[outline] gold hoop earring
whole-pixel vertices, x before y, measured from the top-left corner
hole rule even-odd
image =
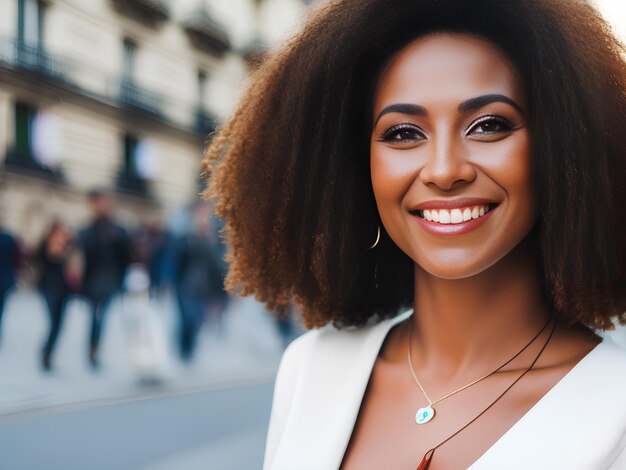
[[[368,250],[371,250],[375,248],[379,243],[381,236],[381,230],[380,225],[378,225],[377,230],[377,236],[375,241],[369,248],[368,246]]]

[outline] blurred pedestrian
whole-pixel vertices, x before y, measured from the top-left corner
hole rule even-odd
[[[146,219],[132,235],[132,262],[142,264],[146,269],[149,277],[150,285],[149,290],[151,297],[157,295],[163,286],[164,282],[163,275],[164,271],[163,267],[164,257],[168,240],[168,236],[161,222],[158,218],[153,216]]]
[[[191,209],[191,228],[189,232],[178,239],[175,247],[173,264],[174,268],[174,279],[180,315],[180,330],[179,343],[182,360],[189,361],[192,357],[195,349],[198,333],[205,317],[211,309],[212,303],[218,301],[225,305],[222,277],[222,270],[215,247],[219,243],[211,219],[213,212],[210,204],[203,202],[196,202]]]
[[[79,238],[84,260],[84,274],[82,282],[82,293],[92,304],[92,317],[89,348],[89,362],[95,369],[98,365],[98,352],[102,330],[103,320],[107,307],[113,296],[122,289],[125,273],[130,261],[130,239],[126,230],[113,221],[110,196],[105,191],[95,190],[89,193],[89,201],[92,214],[92,222],[80,231]]]
[[[62,325],[64,307],[69,296],[77,291],[79,282],[78,273],[73,268],[70,262],[72,243],[72,233],[68,226],[59,221],[54,221],[35,252],[33,259],[33,264],[37,272],[37,287],[45,300],[49,315],[50,321],[48,334],[42,350],[42,366],[44,370],[50,370],[52,356]]]
[[[0,226],[0,338],[1,334],[2,320],[6,299],[9,292],[15,285],[16,277],[16,273],[18,269],[24,261],[24,253],[18,240],[10,233]]]
[[[169,362],[165,329],[159,313],[153,308],[149,293],[150,284],[149,275],[144,264],[134,263],[129,266],[125,280],[125,292],[121,305],[122,317],[128,345],[130,361],[141,384],[158,384],[168,377]]]

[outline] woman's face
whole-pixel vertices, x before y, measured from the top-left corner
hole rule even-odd
[[[442,33],[425,36],[415,41],[394,56],[381,75],[375,97],[371,146],[371,176],[378,209],[384,227],[396,244],[424,270],[439,278],[458,279],[474,275],[492,266],[505,256],[529,233],[537,218],[530,176],[529,138],[526,120],[526,101],[522,83],[510,61],[490,42],[471,35]]]

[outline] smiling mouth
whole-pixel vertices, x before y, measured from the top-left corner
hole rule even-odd
[[[411,214],[426,220],[444,225],[453,224],[461,224],[468,221],[481,218],[495,208],[497,204],[478,204],[480,205],[475,205],[449,209],[428,209],[411,211]]]

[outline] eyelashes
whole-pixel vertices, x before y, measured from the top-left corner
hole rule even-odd
[[[515,129],[514,125],[506,119],[500,116],[488,115],[479,118],[473,122],[465,133],[466,137],[473,134],[484,135],[489,135],[501,132],[510,132]]]
[[[378,141],[387,142],[396,142],[398,143],[409,142],[417,140],[424,140],[426,137],[424,131],[418,126],[411,124],[404,123],[393,126],[384,132]]]
[[[507,119],[503,117],[495,115],[487,115],[474,120],[463,134],[467,137],[473,137],[478,139],[503,136],[523,126],[516,126]],[[378,141],[382,142],[399,143],[405,143],[426,140],[426,132],[417,125],[409,123],[402,123],[393,126],[383,132]]]

